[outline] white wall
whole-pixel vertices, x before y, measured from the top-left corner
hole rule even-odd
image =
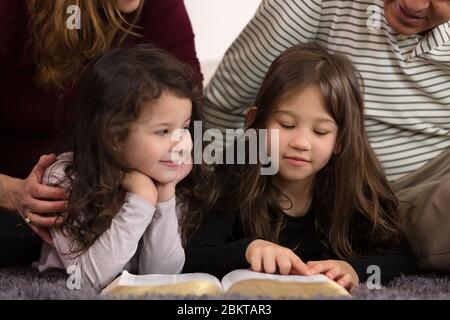
[[[195,35],[197,54],[200,61],[205,79],[205,84],[209,81],[222,57],[226,50],[241,31],[254,14],[261,0],[186,0],[184,1],[192,23]]]

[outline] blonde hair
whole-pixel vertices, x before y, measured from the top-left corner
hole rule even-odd
[[[110,48],[112,40],[118,31],[125,32],[119,43],[129,34],[140,36],[133,29],[142,9],[143,0],[132,22],[128,22],[117,7],[117,0],[28,0],[28,8],[31,19],[31,23],[37,67],[36,82],[45,88],[63,89],[70,79],[74,78],[85,64],[103,52]],[[66,22],[69,16],[66,12],[67,8],[72,5],[77,5],[81,11],[81,28],[72,30],[67,27]]]

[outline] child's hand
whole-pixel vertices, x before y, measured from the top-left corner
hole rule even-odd
[[[151,178],[137,171],[133,170],[126,174],[122,183],[123,188],[129,192],[133,193],[143,198],[152,205],[155,206],[157,199],[157,190],[155,184]]]
[[[253,271],[270,273],[274,273],[278,270],[280,274],[284,275],[293,274],[310,275],[311,273],[308,266],[295,254],[289,249],[268,241],[258,239],[250,243],[246,250],[245,256]]]
[[[316,274],[321,273],[326,275],[329,278],[335,281],[347,289],[351,290],[352,287],[357,286],[359,282],[359,278],[355,270],[347,262],[340,260],[324,260],[322,261],[308,261],[307,266]]]

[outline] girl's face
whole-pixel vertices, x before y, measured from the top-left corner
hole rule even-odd
[[[121,12],[126,14],[129,13],[136,11],[139,7],[141,2],[141,0],[117,0],[117,4],[118,8]]]
[[[128,167],[144,174],[161,183],[167,183],[173,181],[176,177],[177,171],[179,164],[174,160],[179,159],[180,145],[184,141],[184,152],[190,152],[192,147],[192,140],[188,129],[190,122],[192,110],[192,104],[190,99],[184,98],[180,98],[165,91],[157,101],[148,103],[143,105],[140,116],[132,126],[130,134],[125,142],[124,151],[124,160]]]
[[[277,177],[282,182],[293,182],[311,178],[327,164],[334,152],[338,129],[337,125],[332,117],[327,111],[320,88],[316,84],[306,88],[279,104],[274,113],[269,120],[268,129],[269,129],[268,148],[270,152],[270,129],[279,129],[279,171]]]

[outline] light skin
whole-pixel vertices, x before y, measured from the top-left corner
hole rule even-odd
[[[139,8],[141,1],[142,0],[117,0],[117,6],[120,12],[125,13],[125,14],[134,12],[135,11]]]
[[[188,130],[191,118],[192,104],[188,98],[181,98],[165,91],[158,100],[144,104],[139,117],[132,125],[130,134],[124,145],[123,161],[132,170],[126,176],[123,183],[125,189],[140,196],[152,205],[169,200],[175,195],[175,185],[188,174],[192,167],[192,161],[189,161],[192,148],[192,141]]]
[[[45,171],[56,159],[55,154],[48,154],[42,156],[27,178],[23,179],[14,178],[9,176],[0,174],[0,207],[12,212],[17,213],[24,217],[29,217],[31,222],[29,225],[45,242],[51,245],[53,244],[52,238],[48,232],[48,228],[60,225],[62,221],[61,217],[48,216],[48,213],[63,212],[67,206],[67,194],[64,189],[42,185],[42,177]],[[125,14],[135,12],[139,7],[142,0],[117,0],[117,5],[120,11]]]
[[[25,217],[30,217],[31,222],[29,226],[47,243],[51,245],[53,242],[47,228],[58,225],[62,222],[61,218],[47,216],[46,213],[61,212],[65,211],[67,204],[67,194],[64,189],[60,188],[43,185],[41,184],[43,175],[45,171],[57,158],[54,154],[41,156],[38,162],[26,179],[20,179],[14,178],[4,175],[0,175],[0,207],[19,214]]]
[[[339,152],[336,143],[338,128],[337,124],[328,112],[319,87],[315,85],[311,85],[297,92],[277,105],[275,111],[269,120],[267,127],[269,131],[274,129],[279,131],[279,172],[274,178],[275,182],[292,201],[292,207],[287,203],[285,213],[291,216],[299,217],[306,214],[310,206],[312,198],[311,187],[315,174],[326,165],[334,153]],[[358,283],[358,276],[352,267],[346,262],[337,260],[317,261],[305,263],[290,250],[273,243],[262,240],[255,240],[246,249],[246,259],[251,265],[253,270],[271,273],[278,271],[282,274],[304,274],[308,275],[322,273],[348,289]],[[251,122],[256,111],[256,107],[252,107],[247,114],[247,122]],[[267,147],[270,153],[270,137]]]
[[[192,106],[189,99],[182,99],[170,94],[164,93],[156,103],[143,106],[139,119],[133,124],[130,137],[126,141],[125,153],[128,158],[127,162],[134,170],[127,175],[123,183],[125,189],[141,196],[151,204],[167,201],[174,196],[176,184],[190,172],[193,163],[189,160],[192,143],[190,135],[185,129],[189,126],[190,117]],[[0,206],[14,212],[18,212],[24,217],[28,217],[32,213],[29,226],[48,244],[53,244],[52,238],[48,231],[48,227],[53,227],[62,223],[62,219],[58,217],[50,217],[45,214],[49,212],[64,212],[67,206],[67,194],[64,189],[42,185],[42,178],[46,169],[55,161],[56,157],[52,155],[43,155],[28,177],[23,180],[0,175]],[[179,155],[182,151],[184,162],[176,165],[170,161],[172,156],[180,162]],[[171,137],[177,128],[180,136],[175,135],[171,142]]]
[[[450,1],[446,0],[384,0],[384,6],[387,20],[390,25],[398,32],[405,35],[412,35],[425,32],[445,22],[450,20]],[[130,13],[136,11],[139,7],[141,0],[117,0],[117,4],[120,11],[124,13]]]
[[[409,36],[417,34],[422,34],[445,22],[450,20],[450,0],[384,0],[384,7],[387,21],[392,28],[401,34]]]

